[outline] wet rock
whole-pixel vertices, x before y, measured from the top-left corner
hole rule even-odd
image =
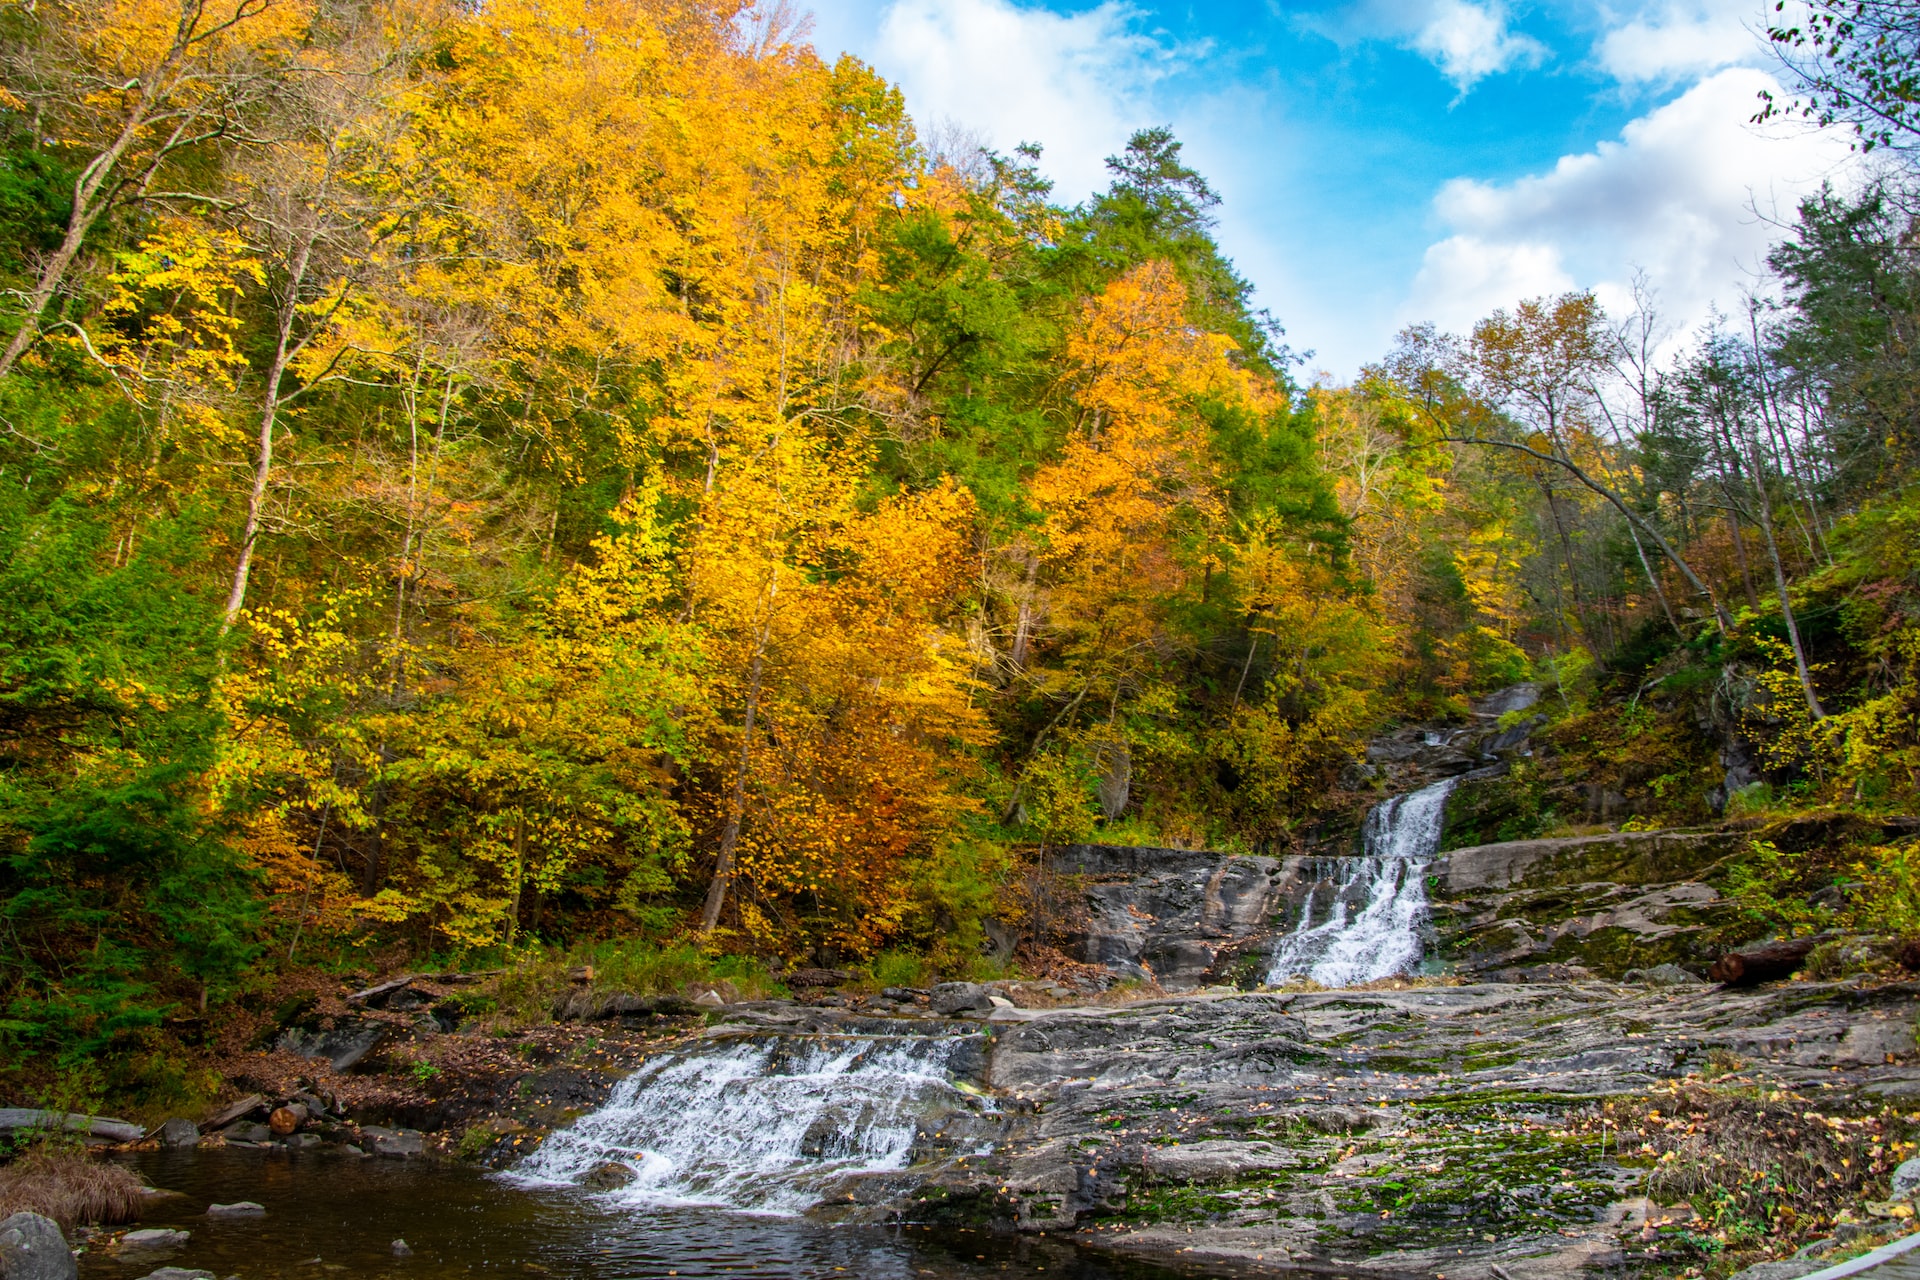
[[[411,1256],[413,1252],[404,1239],[400,1238],[391,1242],[390,1249],[393,1255],[397,1257],[404,1257]]]
[[[185,1244],[191,1236],[191,1232],[179,1229],[163,1228],[148,1228],[128,1232],[118,1241],[121,1249],[156,1249],[177,1247]]]
[[[172,1148],[187,1147],[196,1144],[201,1137],[199,1126],[193,1121],[182,1118],[172,1118],[162,1124],[157,1136],[161,1146]]]
[[[1058,941],[1084,962],[1101,965],[1123,980],[1156,981],[1168,990],[1190,990],[1203,984],[1224,954],[1269,929],[1277,913],[1292,916],[1289,906],[1305,895],[1319,860],[1246,857],[1204,851],[1076,844],[1062,849],[1053,858],[1055,870],[1085,879],[1085,923]]]
[[[935,1013],[948,1016],[972,1010],[987,1010],[992,1008],[992,992],[982,984],[959,982],[948,982],[935,985],[931,992],[931,1007]]]
[[[167,1266],[148,1273],[142,1280],[219,1280],[216,1273],[200,1269],[191,1269]]]
[[[266,1211],[263,1205],[248,1200],[229,1203],[218,1203],[210,1205],[207,1212],[210,1217],[251,1217],[264,1215]]]
[[[220,1135],[231,1142],[264,1143],[272,1140],[273,1132],[269,1125],[257,1123],[241,1123],[222,1131]]]
[[[77,1266],[73,1255],[57,1224],[42,1215],[20,1211],[0,1221],[0,1280],[73,1280],[77,1275]]]
[[[595,1166],[580,1178],[580,1185],[596,1190],[609,1191],[618,1189],[633,1182],[637,1176],[632,1168],[623,1163],[608,1161]]]
[[[375,1126],[363,1126],[361,1131],[364,1138],[368,1140],[372,1154],[392,1158],[413,1158],[425,1153],[425,1135],[418,1130],[402,1129],[396,1130]]]
[[[290,1134],[284,1141],[284,1145],[291,1150],[307,1150],[319,1147],[324,1144],[325,1140],[320,1134],[309,1132]]]

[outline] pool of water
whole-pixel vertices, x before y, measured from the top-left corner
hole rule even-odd
[[[944,1280],[1003,1275],[1041,1275],[1069,1280],[1169,1280],[1174,1273],[1092,1255],[1063,1240],[907,1229],[830,1227],[791,1217],[756,1216],[711,1209],[636,1209],[578,1189],[520,1189],[467,1167],[329,1155],[193,1149],[140,1154],[130,1159],[154,1186],[180,1194],[153,1202],[139,1225],[177,1227],[192,1232],[187,1244],[174,1250],[88,1254],[81,1259],[83,1280],[135,1280],[162,1266],[199,1268],[245,1280],[435,1280],[456,1276],[546,1276],[575,1280],[654,1280],[665,1277],[800,1280]],[[208,1218],[209,1203],[259,1202],[267,1213],[249,1218]],[[403,1239],[412,1254],[396,1257],[394,1240]]]

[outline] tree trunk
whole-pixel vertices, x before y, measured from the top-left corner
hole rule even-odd
[[[524,813],[516,816],[513,839],[514,867],[513,889],[509,909],[506,915],[504,945],[510,949],[516,939],[525,875],[526,827]]]
[[[275,350],[268,372],[263,396],[255,469],[235,572],[221,627],[222,636],[231,629],[244,606],[273,463],[274,435],[281,398],[280,389],[289,361],[293,328],[298,316],[300,294],[312,249],[312,238],[303,238],[289,271],[286,292],[281,301]]]
[[[1657,575],[1653,571],[1637,530],[1629,523],[1628,528],[1644,573],[1659,603],[1664,616],[1672,629],[1678,634],[1683,634]]]
[[[1015,634],[1011,654],[1012,665],[1017,669],[1025,669],[1028,658],[1032,626],[1033,597],[1037,571],[1037,557],[1030,550],[1026,557],[1026,569],[1018,609]]]
[[[1734,551],[1744,590],[1751,608],[1758,615],[1762,610],[1744,541],[1744,532],[1736,516],[1729,513],[1727,518]]]
[[[1771,500],[1758,464],[1756,443],[1749,458],[1756,495],[1761,528],[1770,557],[1783,620],[1795,661],[1797,673],[1811,717],[1817,721],[1825,718],[1825,713],[1812,680],[1796,619],[1791,606],[1789,590],[1772,518]]]
[[[721,838],[715,871],[707,893],[702,916],[702,931],[710,933],[717,927],[734,870],[735,852],[744,814],[745,793],[751,762],[752,735],[756,721],[768,627],[763,627],[752,659],[748,693],[743,718],[741,746],[735,780],[729,799],[728,816]]]
[[[1641,530],[1680,572],[1701,598],[1709,602],[1718,628],[1723,634],[1731,628],[1732,619],[1713,591],[1657,528],[1641,517],[1611,488],[1595,480],[1570,459],[1537,450],[1523,443],[1475,436],[1458,436],[1442,434],[1439,438],[1445,441],[1508,449],[1560,467],[1586,487],[1612,504],[1628,522]]]

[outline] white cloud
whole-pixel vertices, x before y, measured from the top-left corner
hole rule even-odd
[[[1603,142],[1591,152],[1563,156],[1550,171],[1501,185],[1462,178],[1446,183],[1435,198],[1435,211],[1452,233],[1429,247],[1401,316],[1462,330],[1491,310],[1526,297],[1578,287],[1594,288],[1610,306],[1625,298],[1634,270],[1644,269],[1659,292],[1667,322],[1685,328],[1699,323],[1714,303],[1731,309],[1779,234],[1774,222],[1792,218],[1796,198],[1828,179],[1844,182],[1852,171],[1845,138],[1801,130],[1765,132],[1748,125],[1760,89],[1779,89],[1773,78],[1755,69],[1721,70],[1665,105],[1626,125],[1619,140]]]
[[[1463,93],[1479,80],[1517,66],[1536,66],[1547,56],[1547,50],[1538,40],[1508,30],[1505,8],[1496,1],[1480,6],[1465,0],[1437,0],[1411,40],[1411,47],[1434,63]]]
[[[1607,31],[1595,47],[1594,55],[1601,68],[1625,84],[1669,83],[1687,76],[1704,74],[1729,66],[1755,62],[1762,50],[1758,32],[1761,6],[1753,0],[1662,0]]]
[[[982,134],[990,145],[1004,151],[1023,141],[1039,141],[1045,148],[1044,170],[1061,184],[1059,195],[1069,203],[1106,184],[1103,158],[1120,150],[1134,129],[1157,121],[1149,96],[1153,85],[1183,67],[1191,54],[1139,29],[1142,15],[1129,5],[1113,0],[1081,13],[1063,15],[1002,0],[898,0],[884,13],[873,56],[900,85],[919,120],[953,119]]]

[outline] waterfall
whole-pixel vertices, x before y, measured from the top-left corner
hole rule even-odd
[[[966,1037],[765,1037],[736,1040],[662,1056],[619,1084],[601,1109],[559,1131],[508,1176],[533,1185],[578,1184],[588,1173],[610,1162],[626,1166],[634,1178],[612,1195],[636,1204],[721,1206],[770,1213],[796,1213],[816,1202],[837,1175],[904,1168],[921,1121],[983,1105],[950,1082],[947,1066]]]
[[[1369,811],[1363,830],[1363,856],[1347,860],[1327,918],[1317,926],[1311,922],[1315,895],[1309,891],[1296,928],[1276,948],[1268,977],[1269,984],[1304,977],[1329,987],[1349,986],[1406,972],[1417,966],[1421,956],[1420,930],[1427,912],[1425,871],[1439,847],[1446,802],[1458,779],[1449,778],[1417,791],[1393,797]]]

